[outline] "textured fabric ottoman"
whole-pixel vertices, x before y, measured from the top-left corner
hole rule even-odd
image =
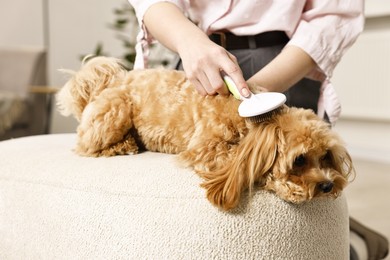
[[[344,195],[337,199],[323,199],[300,205],[293,205],[280,200],[272,194],[259,190],[249,199],[245,197],[239,208],[229,213],[223,212],[214,207],[206,200],[204,190],[198,186],[202,180],[190,170],[176,166],[174,155],[147,152],[137,155],[106,158],[88,158],[78,156],[71,151],[77,139],[74,134],[51,135],[27,137],[0,142],[0,259],[300,259],[340,260],[349,258],[349,230],[346,200]]]

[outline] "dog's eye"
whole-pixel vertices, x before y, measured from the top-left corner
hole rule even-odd
[[[299,155],[299,156],[295,158],[294,162],[294,166],[297,167],[301,167],[305,165],[306,163],[306,157],[303,155]]]
[[[332,167],[333,163],[333,161],[332,152],[328,151],[327,151],[325,155],[321,157],[321,163],[322,167]]]
[[[330,151],[327,151],[325,155],[321,157],[321,161],[331,161],[332,157],[330,156],[332,156]]]

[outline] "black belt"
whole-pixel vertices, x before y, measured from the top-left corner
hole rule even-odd
[[[216,32],[210,35],[209,37],[212,41],[228,50],[247,49],[254,49],[262,47],[268,47],[277,45],[286,44],[289,40],[285,32],[281,31],[269,31],[271,32],[266,32],[255,35],[249,36],[238,36],[233,34],[229,32]]]

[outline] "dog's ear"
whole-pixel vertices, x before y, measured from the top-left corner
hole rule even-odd
[[[339,141],[340,144],[335,146],[329,151],[331,156],[332,166],[336,171],[340,173],[347,179],[352,176],[352,180],[354,179],[355,175],[355,171],[351,157],[344,145],[340,145],[343,143]]]
[[[202,176],[206,181],[201,185],[207,190],[207,197],[213,204],[225,210],[232,209],[238,205],[242,192],[247,189],[251,190],[254,184],[259,181],[273,167],[277,152],[277,128],[272,124],[264,126],[254,126],[238,145],[231,151],[230,161],[227,161],[225,166],[212,172],[203,173]]]

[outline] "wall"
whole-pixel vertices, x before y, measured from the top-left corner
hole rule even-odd
[[[366,15],[366,22],[364,31],[355,44],[346,54],[336,69],[334,76],[332,80],[335,85],[343,106],[342,118],[337,124],[335,128],[345,140],[352,155],[357,158],[380,161],[390,163],[390,51],[390,1],[386,2],[381,2],[385,4],[380,6],[378,1],[374,1],[375,5],[368,5],[368,9]]]
[[[0,46],[5,47],[20,45],[32,45],[36,47],[44,47],[43,24],[43,4],[42,0],[15,0],[11,1],[5,0],[0,0]]]

